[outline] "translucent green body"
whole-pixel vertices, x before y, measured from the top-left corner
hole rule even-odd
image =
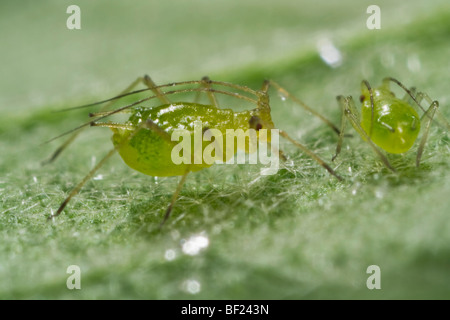
[[[146,128],[137,129],[140,123],[149,119],[170,136],[177,129],[185,129],[191,131],[193,135],[195,121],[201,121],[204,129],[218,129],[225,136],[227,129],[240,129],[245,130],[249,129],[249,122],[253,115],[263,119],[265,123],[273,127],[270,114],[262,113],[257,109],[240,112],[234,112],[230,109],[219,109],[213,106],[193,103],[181,103],[165,104],[154,108],[137,107],[132,109],[130,118],[126,124],[139,131],[135,133],[133,129],[126,129],[110,128],[113,132],[112,141],[125,163],[132,168],[147,175],[156,176],[173,176],[182,175],[189,171],[194,172],[212,166],[205,163],[199,164],[174,164],[171,157],[172,149],[177,142],[173,142],[154,131]],[[211,142],[203,142],[203,149]],[[230,155],[226,158],[224,154],[223,161],[227,161]],[[129,137],[133,132],[134,136],[130,140]]]
[[[389,89],[383,86],[373,90],[374,110],[372,123],[372,114],[371,101],[369,92],[365,86],[363,86],[362,95],[361,126],[374,143],[389,153],[397,154],[406,152],[412,147],[420,131],[420,119],[418,114],[412,106],[403,100],[396,98]]]

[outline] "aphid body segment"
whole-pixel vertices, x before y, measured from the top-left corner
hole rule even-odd
[[[203,132],[212,127],[222,133],[223,156],[221,160],[225,162],[235,154],[239,145],[227,146],[227,130],[247,130],[253,118],[261,128],[270,129],[274,128],[270,113],[262,111],[258,108],[246,111],[236,112],[230,109],[220,109],[215,106],[195,103],[189,103],[181,102],[161,105],[153,108],[135,107],[130,110],[131,116],[126,124],[129,128],[120,128],[110,127],[114,134],[112,138],[114,144],[125,163],[132,168],[150,176],[177,176],[184,175],[186,171],[195,172],[211,166],[203,161],[196,163],[192,154],[190,164],[176,164],[172,161],[171,154],[175,143],[164,136],[171,136],[175,130],[181,129],[194,132],[195,121],[202,122]],[[142,129],[137,132],[139,125],[149,119],[153,119],[154,125],[158,126],[159,130]],[[203,140],[203,151],[209,143]],[[248,142],[244,151],[249,152]],[[270,133],[267,140],[270,143]],[[160,130],[164,132],[162,137]],[[192,144],[195,138],[191,138]],[[191,150],[195,150],[193,144]]]

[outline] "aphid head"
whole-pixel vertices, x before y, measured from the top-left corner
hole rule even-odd
[[[382,98],[391,97],[395,97],[395,95],[390,89],[389,84],[388,82],[384,82],[379,86],[375,88],[372,88],[369,83],[365,80],[363,80],[361,84],[361,94],[359,98],[360,102],[362,103],[366,101],[370,101],[370,97],[372,93],[373,98],[378,97],[384,97]]]
[[[257,108],[251,111],[251,116],[249,120],[249,127],[258,131],[261,129],[271,129],[275,128],[275,127],[272,121],[271,115],[271,111],[269,99],[269,96],[264,86],[268,86],[268,82],[265,82],[263,86],[263,90],[259,92],[258,97]]]
[[[258,139],[267,140],[269,143],[271,140],[271,129],[274,129],[275,127],[272,121],[270,113],[261,112],[260,113],[258,109],[256,109],[251,112],[251,115],[248,122],[249,126],[250,129],[254,129],[258,138]],[[264,133],[262,137],[260,134],[261,130],[266,130],[265,135]],[[264,137],[266,138],[261,138]]]
[[[275,127],[272,120],[270,112],[257,108],[253,110],[252,110],[250,114],[251,115],[249,119],[249,128],[256,129],[254,130],[258,131],[262,129],[274,129]]]

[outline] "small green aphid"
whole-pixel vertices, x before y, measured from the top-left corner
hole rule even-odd
[[[341,127],[339,139],[333,160],[337,157],[341,150],[347,119],[356,131],[372,148],[378,155],[387,168],[395,172],[395,170],[381,150],[394,154],[404,153],[411,149],[418,137],[421,127],[423,132],[417,151],[416,166],[420,165],[421,158],[428,136],[431,124],[439,105],[438,101],[433,100],[426,94],[422,92],[416,92],[415,88],[408,89],[400,82],[393,78],[389,77],[384,79],[381,85],[376,88],[372,88],[367,80],[362,81],[362,92],[360,97],[361,107],[361,113],[357,110],[352,97],[337,96],[337,99],[342,109]],[[392,81],[405,91],[405,96],[401,99],[396,97],[389,87]],[[426,109],[422,107],[421,103],[424,99],[429,105]],[[450,127],[446,119],[441,116],[445,126]],[[420,118],[418,111],[424,112]]]
[[[58,216],[63,210],[72,197],[76,195],[87,181],[91,179],[97,170],[117,151],[127,165],[136,170],[151,176],[182,176],[164,216],[160,226],[167,220],[188,174],[192,172],[201,170],[210,166],[205,164],[176,164],[171,161],[171,151],[176,143],[170,138],[175,129],[184,129],[193,130],[193,120],[200,121],[208,129],[218,129],[225,137],[227,129],[253,129],[258,132],[262,129],[275,129],[271,116],[268,91],[271,86],[275,87],[284,97],[288,97],[301,106],[318,117],[339,134],[337,127],[272,81],[265,81],[261,90],[254,90],[244,86],[223,82],[213,81],[206,77],[201,80],[197,80],[173,83],[158,86],[147,76],[139,78],[118,96],[92,104],[73,108],[73,109],[93,106],[109,102],[98,112],[89,114],[92,120],[64,134],[73,133],[70,138],[56,150],[48,162],[55,160],[62,151],[72,142],[82,129],[91,126],[110,128],[113,132],[113,141],[114,147],[85,177],[70,193],[57,210],[50,218]],[[228,109],[219,108],[216,94],[231,96],[241,101],[245,100],[255,105],[254,109],[238,112]],[[339,180],[342,178],[323,160],[303,145],[291,138],[286,132],[279,130],[279,134],[288,140],[327,170],[331,174]],[[201,104],[197,102],[171,101],[169,96],[191,92],[206,93],[211,104]],[[123,97],[151,90],[154,95],[141,99],[133,103],[113,110],[107,111],[112,103]],[[129,113],[129,119],[124,123],[100,122],[111,115]],[[144,107],[143,103],[153,99],[159,99],[162,104],[154,107]],[[134,87],[141,82],[148,88],[132,91]],[[230,88],[235,92],[215,89],[219,86]],[[278,150],[282,159],[284,157],[282,151]],[[270,142],[269,134],[266,139]],[[181,86],[192,86],[187,88]],[[248,148],[244,150],[249,153]]]

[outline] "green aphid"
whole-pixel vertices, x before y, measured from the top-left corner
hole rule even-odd
[[[173,83],[158,86],[147,76],[139,78],[118,96],[110,99],[72,109],[88,107],[109,102],[98,112],[89,114],[94,119],[66,133],[74,132],[70,138],[56,150],[48,162],[55,160],[62,151],[72,142],[82,129],[91,126],[111,128],[113,134],[112,139],[114,147],[85,177],[69,194],[55,213],[50,218],[58,217],[72,197],[76,195],[87,181],[91,179],[99,168],[117,151],[127,165],[138,171],[151,176],[182,176],[160,225],[162,226],[169,216],[188,174],[212,166],[206,163],[175,164],[172,160],[171,154],[176,142],[172,141],[171,137],[175,130],[184,129],[192,132],[195,121],[201,121],[204,131],[213,129],[223,134],[223,149],[230,152],[223,152],[223,156],[220,160],[226,161],[237,152],[237,147],[227,145],[226,134],[229,129],[239,130],[254,129],[257,133],[257,140],[261,142],[261,132],[276,128],[272,121],[268,92],[271,85],[275,87],[282,96],[289,98],[322,120],[339,135],[339,130],[335,125],[289,93],[273,81],[264,81],[261,90],[254,90],[248,87],[225,82],[213,81],[206,77],[201,80],[197,80]],[[239,101],[246,101],[256,106],[252,109],[235,113],[232,109],[223,109],[218,106],[217,94],[234,97]],[[341,177],[324,161],[303,145],[293,139],[284,131],[278,130],[279,135],[287,139],[323,167],[332,175],[340,181]],[[180,101],[172,102],[169,96],[191,92],[207,94],[210,104]],[[114,102],[123,97],[143,92],[152,91],[154,95],[139,100],[131,104],[108,111],[109,106]],[[125,114],[129,114],[128,121],[123,123],[105,122],[99,121],[115,114]],[[142,103],[156,98],[163,104],[153,107],[143,107]],[[255,152],[247,143],[240,147],[247,153]],[[148,88],[132,91],[134,87],[141,82]],[[270,144],[271,139],[270,130],[263,139]],[[209,144],[203,143],[200,151],[205,151]],[[278,149],[277,153],[284,159],[282,151]],[[234,91],[223,90],[216,87],[224,87]],[[187,89],[182,86],[192,86]]]

